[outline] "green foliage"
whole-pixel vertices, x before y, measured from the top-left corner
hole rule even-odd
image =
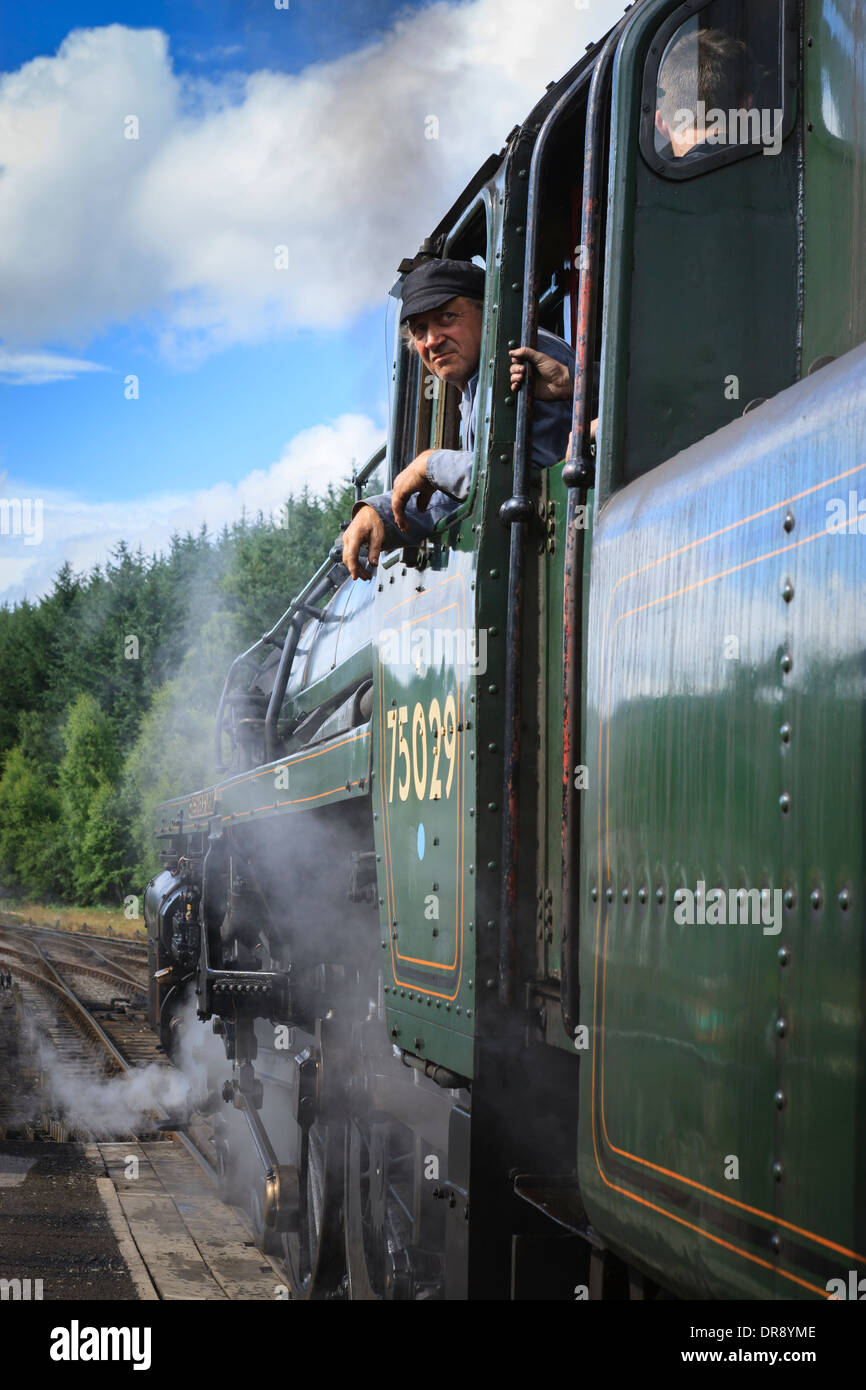
[[[140,889],[158,866],[152,835],[153,813],[159,801],[213,781],[213,715],[231,659],[272,625],[323,561],[352,510],[353,490],[330,487],[321,501],[306,492],[287,500],[278,521],[244,518],[211,539],[205,531],[173,537],[166,554],[148,557],[120,543],[106,564],[79,576],[66,563],[45,599],[0,608],[0,884],[31,898],[95,903],[119,901]]]

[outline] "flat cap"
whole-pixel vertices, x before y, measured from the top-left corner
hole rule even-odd
[[[454,297],[461,296],[484,300],[485,270],[469,261],[442,259],[426,262],[408,274],[403,282],[402,295],[401,324],[412,316],[438,307]]]

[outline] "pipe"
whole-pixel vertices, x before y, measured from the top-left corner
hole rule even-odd
[[[579,830],[579,791],[573,784],[581,746],[581,664],[583,648],[583,587],[585,528],[577,526],[577,507],[586,505],[588,489],[594,485],[594,469],[590,453],[590,440],[593,388],[595,328],[598,277],[601,182],[604,166],[602,137],[607,105],[606,99],[612,58],[619,35],[613,34],[604,47],[594,71],[587,107],[582,205],[581,244],[583,251],[579,283],[572,446],[570,456],[563,468],[563,479],[569,489],[565,535],[563,611],[563,701],[561,951],[561,1012],[567,1034],[572,1037],[578,1022],[579,992],[578,959]]]
[[[528,453],[533,399],[531,389],[523,389],[518,395],[512,496],[500,507],[500,520],[511,528],[510,535],[506,634],[505,709],[502,848],[502,880],[499,940],[499,997],[502,1005],[510,1008],[514,998],[515,956],[515,917],[517,897],[518,825],[518,778],[520,754],[520,695],[525,526],[535,511],[528,493]],[[570,113],[592,70],[584,69],[548,113],[535,144],[531,161],[527,203],[521,343],[534,347],[537,339],[537,256],[542,169],[550,137],[563,118]]]

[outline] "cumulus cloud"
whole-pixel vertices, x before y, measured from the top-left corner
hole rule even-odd
[[[142,497],[132,502],[92,502],[72,494],[43,490],[38,498],[23,498],[19,489],[14,498],[23,505],[16,510],[9,505],[0,511],[2,546],[0,553],[0,592],[4,602],[36,598],[48,591],[64,559],[77,571],[85,571],[107,558],[112,547],[122,539],[149,554],[164,548],[173,532],[196,531],[203,522],[211,533],[238,519],[243,512],[279,518],[279,510],[290,494],[299,494],[306,485],[313,494],[323,495],[329,483],[340,484],[375,451],[384,437],[384,425],[366,416],[346,414],[331,422],[300,431],[286,444],[279,459],[268,468],[254,470],[234,484],[219,483],[191,494],[166,492]],[[39,544],[32,544],[35,528],[16,524],[17,517],[31,518],[37,503],[42,526]],[[12,500],[13,484],[0,474],[0,488],[8,505]]]
[[[583,11],[567,0],[529,7],[524,0],[440,1],[402,15],[382,39],[358,51],[294,74],[260,71],[202,80],[174,72],[166,34],[117,25],[70,32],[55,57],[41,57],[0,78],[0,336],[17,349],[47,342],[84,344],[96,332],[137,317],[152,326],[169,356],[188,358],[299,326],[340,326],[386,294],[401,256],[412,252],[472,172],[561,72],[618,16],[620,5],[604,0]],[[285,26],[291,16],[275,10],[267,22]],[[279,268],[282,246],[287,248],[288,268]]]

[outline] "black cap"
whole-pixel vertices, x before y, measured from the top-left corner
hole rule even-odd
[[[469,261],[442,259],[425,263],[409,273],[403,282],[402,295],[401,324],[410,317],[438,307],[457,296],[464,296],[478,300],[484,300],[485,270]]]

